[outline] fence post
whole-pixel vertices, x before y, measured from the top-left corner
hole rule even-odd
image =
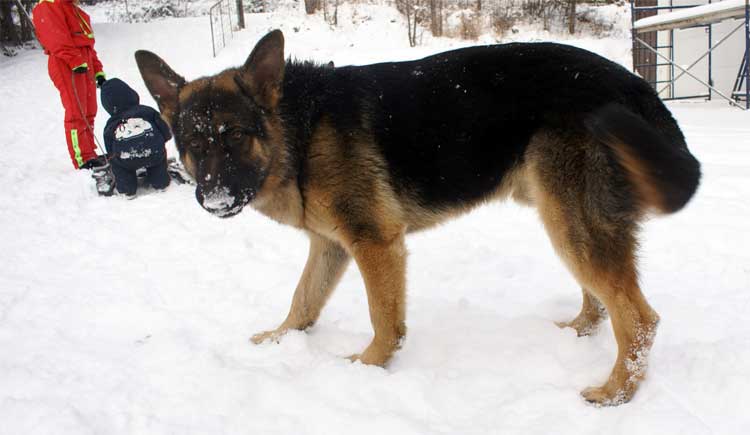
[[[745,98],[746,102],[745,107],[746,110],[750,110],[750,1],[746,0],[745,3],[745,63]]]
[[[211,34],[211,38],[213,54],[213,57],[216,57],[216,46],[214,34],[213,20],[214,22],[212,10],[211,12],[210,10],[210,14],[209,16],[210,20]]]
[[[243,0],[236,0],[236,5],[238,17],[238,27],[240,30],[245,28],[244,13]]]
[[[226,46],[226,42],[224,34],[223,10],[222,8],[223,2],[220,2],[219,7],[220,26],[221,30],[222,42],[222,48]]]

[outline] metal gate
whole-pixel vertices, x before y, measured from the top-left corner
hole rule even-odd
[[[220,0],[211,7],[209,12],[211,29],[211,34],[213,55],[215,58],[219,51],[228,45],[234,34],[238,29],[237,20],[237,4],[236,0]]]

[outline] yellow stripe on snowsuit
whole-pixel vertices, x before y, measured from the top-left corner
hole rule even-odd
[[[76,15],[79,19],[79,24],[83,32],[88,38],[93,39],[94,35],[93,31],[86,21],[82,18],[78,11],[77,6],[74,5],[74,11]]]
[[[79,168],[83,165],[83,161],[79,145],[78,134],[77,129],[71,129],[71,139],[72,147],[74,151],[74,157]]]

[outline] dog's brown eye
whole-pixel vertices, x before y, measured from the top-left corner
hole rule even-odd
[[[239,140],[243,138],[244,137],[244,133],[242,130],[236,129],[237,130],[233,130],[230,135],[231,139],[235,140]]]

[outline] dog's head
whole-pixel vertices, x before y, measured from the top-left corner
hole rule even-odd
[[[285,64],[283,55],[284,41],[281,31],[275,29],[260,40],[242,67],[230,69],[216,75],[187,82],[156,55],[147,51],[136,51],[135,57],[145,84],[158,105],[163,117],[172,129],[181,160],[196,182],[196,198],[203,208],[219,217],[229,217],[237,214],[259,194],[284,145],[277,108],[281,95]]]

